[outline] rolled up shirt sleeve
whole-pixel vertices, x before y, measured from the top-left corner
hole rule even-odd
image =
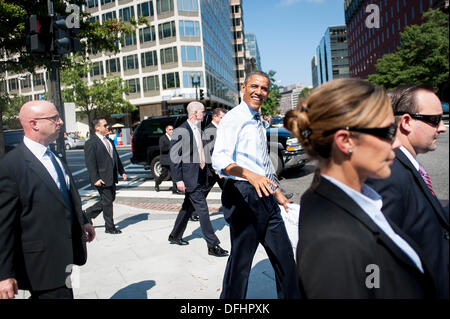
[[[211,160],[212,160],[212,167],[220,176],[227,177],[227,174],[223,173],[223,169],[236,162],[235,155],[237,142],[239,134],[240,129],[241,121],[236,121],[236,119],[231,113],[224,116],[219,125],[217,131],[215,145]]]

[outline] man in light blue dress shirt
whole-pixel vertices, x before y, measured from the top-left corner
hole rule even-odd
[[[263,72],[258,71],[249,74],[241,88],[244,94],[242,103],[227,113],[222,120],[217,132],[215,147],[212,157],[212,164],[215,171],[226,179],[222,197],[222,202],[225,220],[230,224],[231,253],[228,260],[223,282],[222,299],[241,299],[246,297],[249,276],[254,255],[259,244],[264,246],[275,272],[278,297],[291,299],[300,297],[296,281],[294,256],[285,226],[281,216],[278,204],[283,205],[288,210],[287,205],[289,201],[278,188],[270,166],[265,131],[260,120],[260,109],[269,92],[269,77]]]

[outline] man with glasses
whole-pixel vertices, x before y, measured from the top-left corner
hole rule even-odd
[[[417,159],[417,155],[426,153],[435,150],[438,135],[447,131],[442,121],[442,110],[441,103],[431,87],[423,85],[409,85],[396,88],[390,94],[392,105],[398,126],[397,136],[402,146],[395,150],[396,157],[391,168],[391,176],[384,180],[372,180],[368,183],[383,197],[383,212],[415,241],[423,251],[426,261],[432,269],[434,276],[439,298],[449,298],[449,217],[442,207],[434,192],[430,177]]]
[[[51,151],[48,145],[59,136],[63,123],[54,105],[46,101],[30,101],[23,105],[19,114],[19,119],[24,131],[24,141],[0,160],[0,299],[13,299],[20,289],[30,290],[31,299],[73,299],[73,293],[69,278],[73,264],[82,265],[86,263],[86,241],[93,241],[96,232],[82,211],[81,200],[72,176],[66,164]]]
[[[115,227],[113,219],[113,204],[116,194],[116,185],[118,182],[118,173],[122,176],[123,180],[128,179],[118,153],[112,141],[107,137],[110,128],[105,118],[97,118],[92,121],[96,133],[85,143],[85,160],[88,171],[91,184],[96,187],[100,195],[100,200],[86,210],[87,216],[91,219],[96,218],[103,210],[103,215],[105,222],[105,232],[111,234],[119,234],[122,232]]]

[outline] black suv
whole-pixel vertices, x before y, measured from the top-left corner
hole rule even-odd
[[[5,154],[12,150],[22,142],[24,137],[24,133],[23,129],[18,129],[16,130],[7,130],[3,131],[3,135],[5,148]]]
[[[176,128],[188,119],[186,114],[178,115],[153,117],[142,121],[136,128],[133,135],[132,144],[132,151],[133,155],[131,161],[133,164],[144,165],[151,170],[155,179],[161,174],[161,166],[159,160],[160,151],[159,150],[159,139],[164,133],[164,128],[169,124]],[[295,137],[294,139],[289,131],[283,128],[269,128],[267,131],[268,146],[270,150],[270,157],[276,173],[278,176],[284,168],[304,166],[307,160],[305,152]],[[208,110],[202,123],[202,130],[211,122],[212,113]],[[166,179],[170,179],[170,174]]]

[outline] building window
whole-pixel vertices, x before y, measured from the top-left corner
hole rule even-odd
[[[153,76],[145,77],[143,79],[143,88],[144,92],[153,91],[159,91],[160,87],[159,86],[159,79],[157,75]]]
[[[185,62],[202,62],[202,56],[201,47],[197,46],[181,46],[181,51],[182,61]]]
[[[97,76],[102,75],[104,74],[103,69],[103,64],[100,60],[99,62],[94,62],[92,65],[91,76]]]
[[[9,79],[8,82],[9,86],[9,90],[17,90],[18,88],[18,79],[16,78],[12,79]]]
[[[233,18],[233,26],[240,26],[241,24],[241,18]]]
[[[137,15],[138,17],[143,16],[145,17],[154,16],[153,1],[149,1],[147,2],[141,3],[137,5]]]
[[[176,32],[175,21],[170,21],[172,22],[169,22],[161,24],[158,25],[159,37],[160,41],[162,39],[173,37],[177,36],[176,35]]]
[[[130,80],[126,80],[126,84],[128,88],[130,94],[131,93],[140,93],[140,84],[139,79],[128,79]]]
[[[156,0],[157,12],[158,14],[170,11],[173,11],[174,7],[173,2],[173,0]]]
[[[106,73],[113,73],[120,72],[120,62],[119,58],[114,58],[105,61],[106,63]]]
[[[183,84],[185,88],[189,88],[193,87],[191,75],[193,75],[195,81],[198,81],[198,71],[192,71],[190,72],[183,72]],[[203,72],[200,72],[201,76],[200,77],[200,85],[198,86],[203,87],[204,85],[203,76]]]
[[[411,15],[413,21],[415,18],[415,9],[413,5],[411,8]]]
[[[160,53],[161,64],[171,63],[175,63],[178,62],[177,47],[171,47],[169,48],[162,49],[161,48]]]
[[[233,5],[232,8],[232,13],[239,13],[240,11],[240,5]]]
[[[44,79],[44,73],[38,73],[34,75],[33,76],[33,82],[34,86],[38,86],[43,85],[45,84]]]
[[[110,20],[115,19],[117,19],[116,11],[112,11],[107,13],[102,14],[102,21]]]
[[[113,0],[101,0],[101,4],[104,5],[110,3],[115,1]]]
[[[401,29],[401,20],[402,19],[398,18],[398,31],[402,30]]]
[[[142,29],[139,30],[140,43],[155,41],[156,39],[155,31],[155,27],[153,26],[149,27],[146,27]]]
[[[133,46],[137,44],[137,40],[136,33],[134,32],[131,34],[129,34],[125,35],[124,42],[124,46]]]
[[[198,0],[178,0],[178,10],[181,11],[192,11],[197,12],[198,10]]]
[[[180,36],[193,36],[200,37],[200,31],[199,22],[197,21],[188,21],[180,20],[179,23],[179,28]]]
[[[423,12],[423,0],[420,0],[419,5],[419,11],[421,15]]]
[[[180,73],[177,72],[173,73],[162,74],[162,79],[163,89],[178,88],[180,87],[179,74]]]
[[[123,59],[123,67],[124,71],[130,70],[137,69],[139,68],[138,63],[138,58],[137,54],[133,54],[135,55],[124,56]]]
[[[141,53],[141,63],[142,67],[158,66],[157,65],[157,52],[155,51],[148,51],[150,52]]]
[[[405,11],[404,16],[404,25],[407,26],[408,25],[407,22],[407,14]]]
[[[98,7],[98,0],[88,0],[87,2],[88,8]]]
[[[135,18],[134,17],[134,7],[132,6],[125,8],[119,10],[119,15],[120,21],[130,21],[131,17]]]

